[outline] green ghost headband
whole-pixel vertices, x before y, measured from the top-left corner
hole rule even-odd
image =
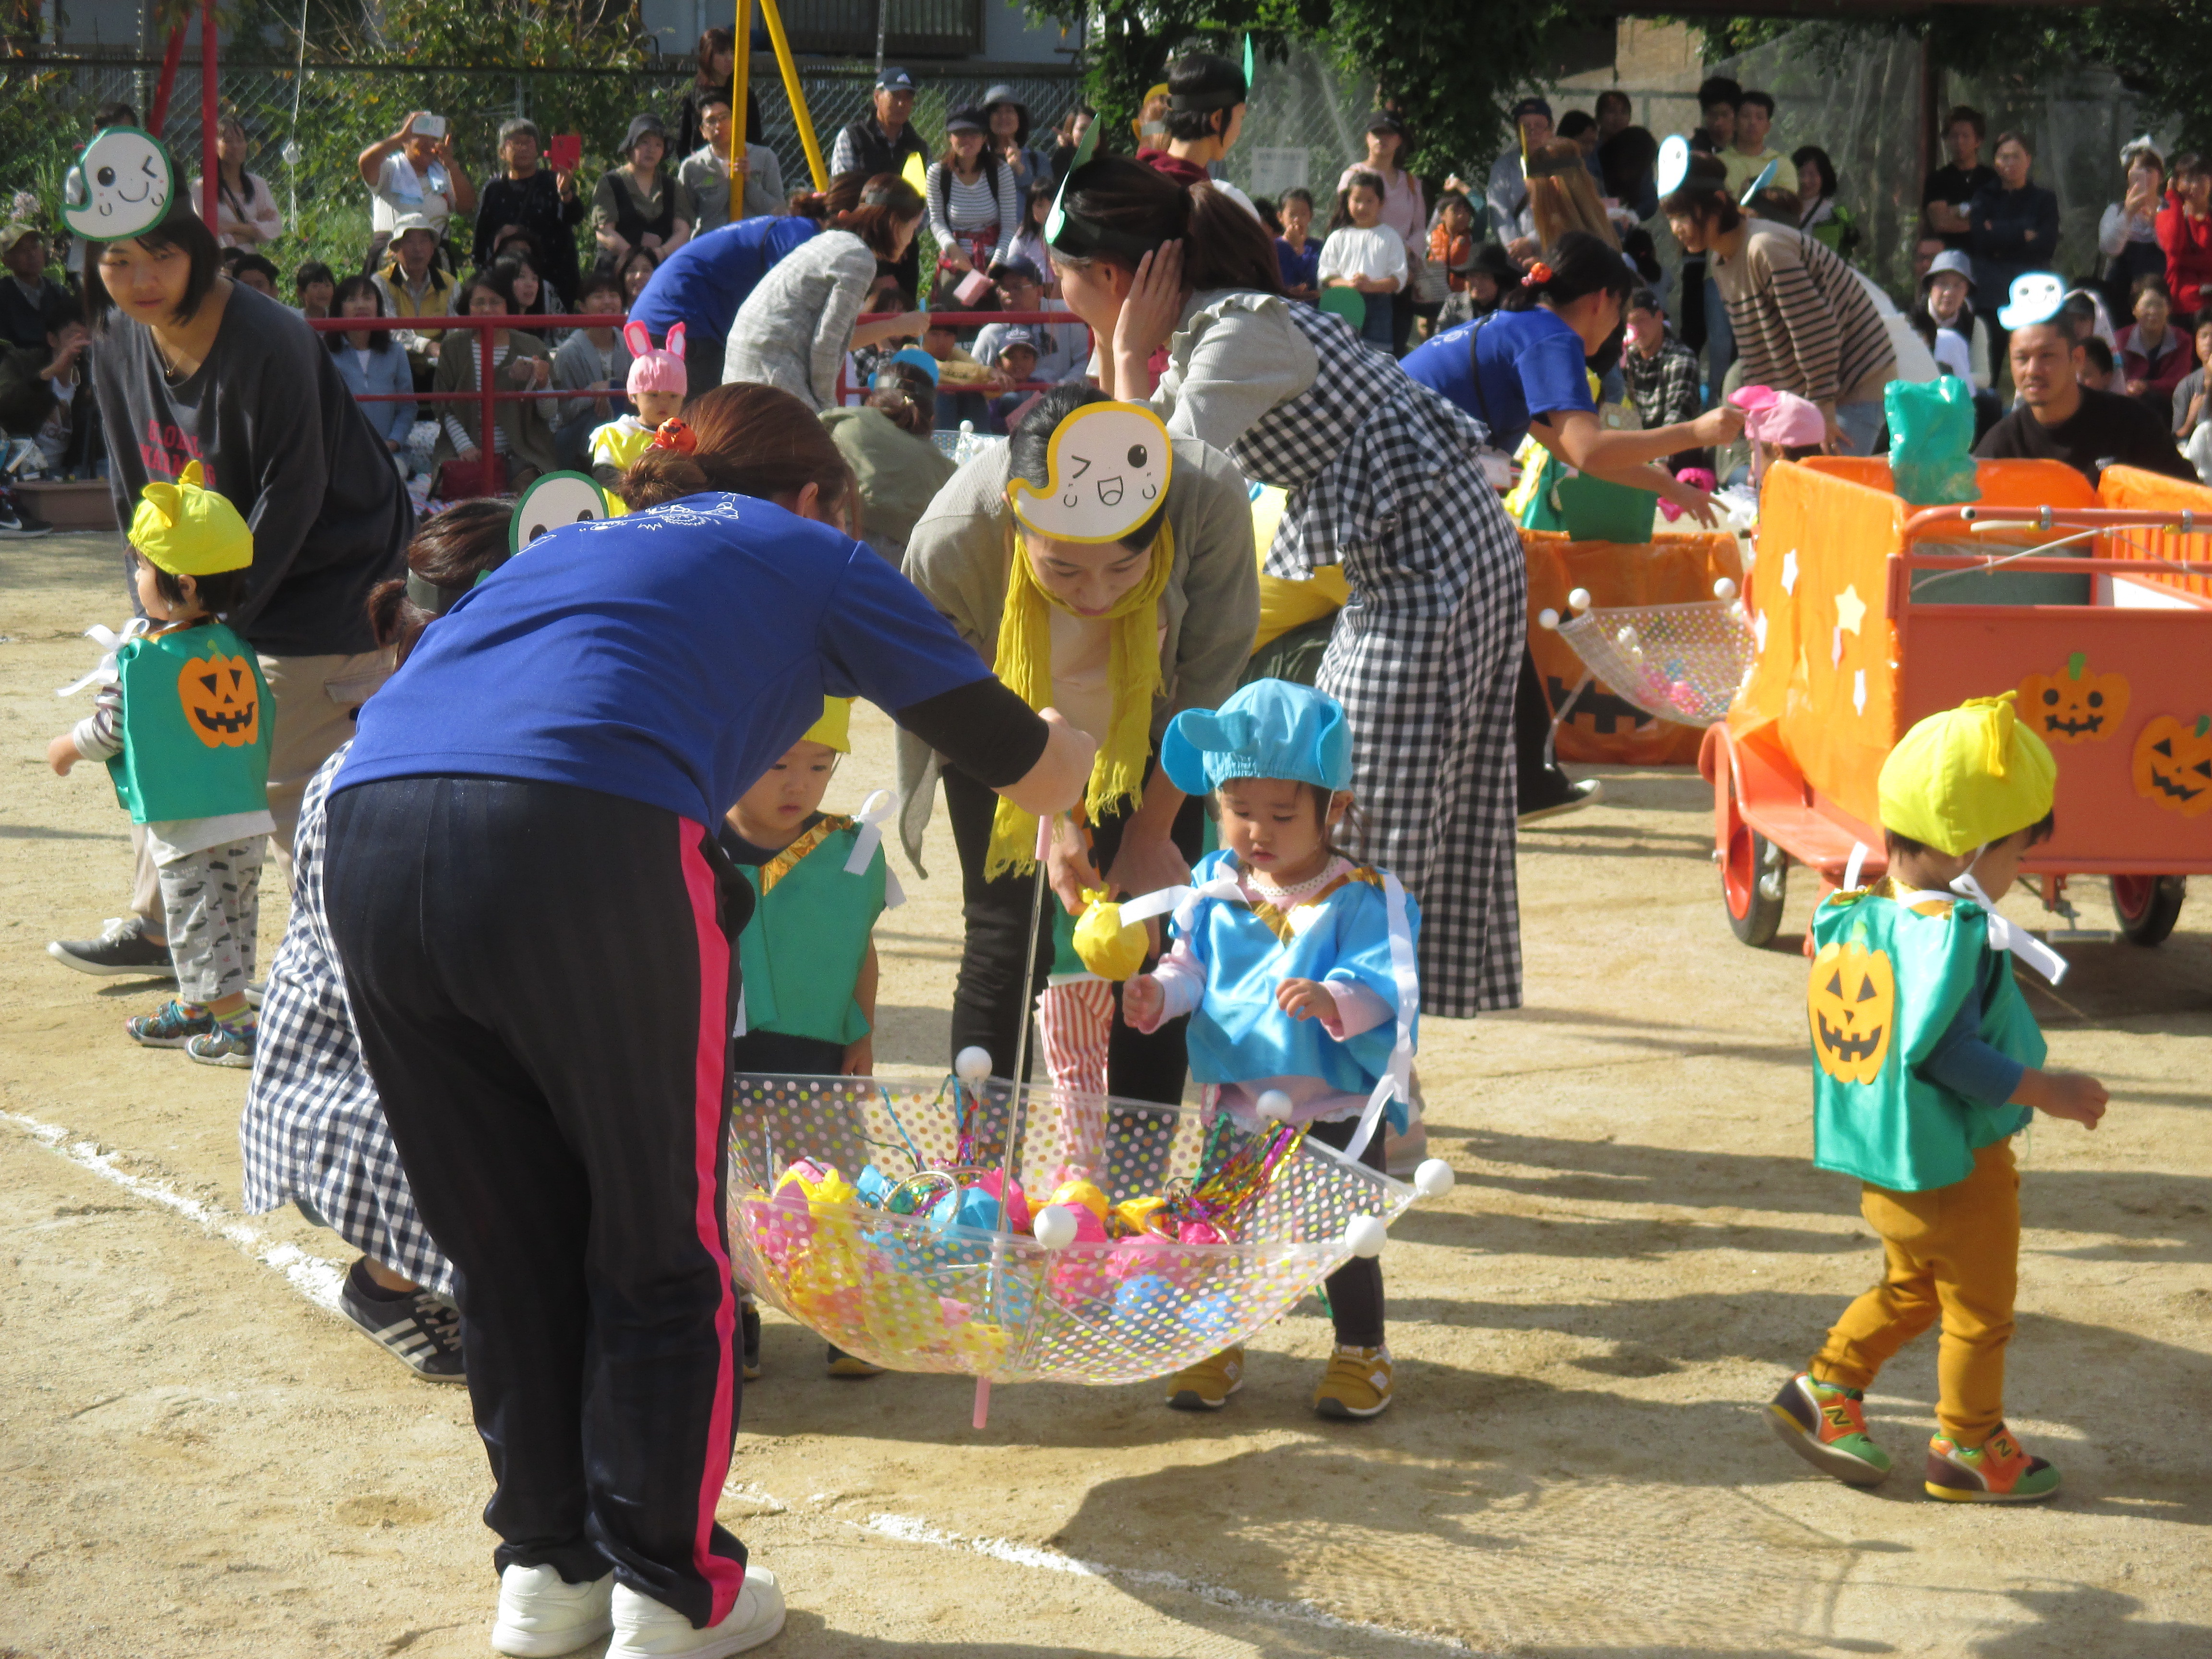
[[[516,501],[510,520],[509,541],[510,555],[519,554],[536,539],[564,525],[604,520],[611,516],[606,492],[591,475],[574,471],[559,471],[544,474],[526,489]]]
[[[150,134],[135,126],[116,126],[97,131],[64,179],[62,216],[70,230],[90,241],[107,241],[131,239],[159,225],[167,216],[175,191],[174,170],[164,146]]]
[[[1089,258],[1104,252],[1135,260],[1153,251],[1157,242],[1109,227],[1075,213],[1066,206],[1071,181],[1095,155],[1103,123],[1094,121],[1084,136],[1062,179],[1044,228],[1047,246],[1073,258]]]

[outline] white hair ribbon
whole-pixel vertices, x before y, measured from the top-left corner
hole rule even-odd
[[[84,630],[84,635],[100,646],[105,653],[93,669],[66,687],[56,689],[57,696],[70,696],[93,684],[114,684],[120,679],[118,653],[122,646],[145,635],[150,626],[148,618],[136,617],[119,633],[98,623]]]

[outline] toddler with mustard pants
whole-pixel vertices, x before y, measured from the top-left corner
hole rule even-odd
[[[2095,1128],[2108,1097],[2094,1078],[2041,1070],[2046,1047],[2011,971],[2014,953],[2055,980],[2064,963],[1995,911],[2031,848],[2052,833],[2056,763],[2042,739],[2016,720],[2009,691],[1934,715],[1913,726],[1884,763],[1878,789],[1889,872],[1872,887],[1832,894],[1815,911],[1808,1006],[1814,1056],[1815,1164],[1862,1178],[1862,1214],[1885,1245],[1884,1277],[1846,1310],[1806,1370],[1790,1380],[1769,1406],[1770,1427],[1813,1467],[1853,1486],[1878,1485],[1893,1465],[1866,1428],[1863,1393],[1898,1349],[1940,1320],[1938,1428],[1927,1453],[1923,1486],[1930,1497],[1954,1502],[2027,1502],[2050,1497],[2061,1484],[2057,1468],[2025,1451],[2003,1423],[2003,1370],[2013,1328],[2020,1231],[2018,1181],[2010,1141],[2037,1110]]]

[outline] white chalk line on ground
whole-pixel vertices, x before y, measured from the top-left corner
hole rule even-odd
[[[0,1120],[46,1148],[145,1202],[175,1213],[280,1275],[304,1300],[337,1314],[344,1272],[334,1264],[289,1243],[274,1239],[223,1206],[185,1193],[167,1182],[139,1176],[120,1167],[121,1152],[103,1152],[96,1141],[22,1114],[0,1109]]]
[[[1310,1603],[1256,1597],[1161,1570],[1127,1568],[1074,1558],[1050,1549],[1004,1540],[966,1538],[912,1517],[883,1513],[847,1526],[896,1540],[975,1554],[1013,1565],[1140,1588],[1173,1591],[1246,1613],[1462,1653],[1473,1651],[1459,1643],[1331,1613]],[[344,1273],[333,1263],[267,1235],[220,1204],[186,1194],[167,1182],[134,1174],[120,1166],[123,1152],[102,1150],[96,1141],[26,1115],[0,1109],[0,1121],[49,1150],[145,1203],[179,1216],[279,1275],[300,1297],[319,1307],[337,1314]]]
[[[1005,1540],[963,1537],[915,1518],[885,1513],[845,1525],[896,1540],[976,1554],[1010,1565],[1145,1589],[1163,1589],[1187,1595],[1237,1612],[1461,1653],[1475,1651],[1457,1642],[1364,1620],[1344,1618],[1308,1602],[1257,1597],[1164,1571],[1121,1567],[1075,1558],[1048,1548]]]

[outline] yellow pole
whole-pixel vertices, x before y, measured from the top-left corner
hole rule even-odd
[[[744,217],[746,145],[750,135],[746,131],[745,115],[750,53],[750,0],[736,0],[732,77],[728,216],[732,222]]]
[[[827,191],[830,179],[811,123],[793,58],[780,15],[776,0],[760,0],[761,8],[817,191]]]

